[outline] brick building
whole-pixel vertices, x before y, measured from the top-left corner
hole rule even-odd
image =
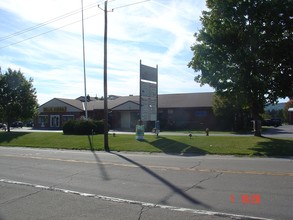
[[[215,120],[212,108],[213,93],[186,93],[184,94],[164,94],[158,95],[158,118],[161,125],[161,129],[167,130],[188,129],[205,129],[206,127],[213,128],[215,125]],[[75,99],[54,98],[39,107],[39,115],[35,122],[35,128],[54,129],[61,129],[64,123],[69,120],[84,117],[85,113],[85,104],[83,96]],[[120,130],[126,130],[133,131],[140,117],[140,113],[139,96],[111,96],[108,100],[109,122],[111,129]],[[104,100],[97,100],[90,97],[87,103],[88,116],[89,118],[98,120],[103,119],[104,104]]]

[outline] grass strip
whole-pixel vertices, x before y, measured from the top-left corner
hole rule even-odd
[[[115,151],[126,151],[139,152],[160,153],[184,155],[197,154],[204,155],[209,154],[228,155],[251,156],[293,156],[293,138],[288,138],[284,139],[278,138],[259,137],[249,136],[199,136],[193,135],[191,139],[187,136],[166,135],[157,137],[153,135],[145,135],[145,140],[141,141],[136,140],[134,135],[128,135],[118,134],[114,137],[109,134],[109,142],[110,150]],[[41,148],[67,149],[86,150],[103,150],[103,135],[86,136],[72,135],[63,135],[63,133],[45,132],[0,132],[0,146],[15,146]]]

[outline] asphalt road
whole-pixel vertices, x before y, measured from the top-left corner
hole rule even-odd
[[[78,151],[0,147],[0,219],[143,219],[293,219],[293,158],[252,158],[225,156],[194,156],[186,157],[161,154],[136,154],[113,152],[113,153]]]
[[[276,127],[271,127],[267,130],[266,131],[264,134],[264,136],[274,137],[285,138],[293,138],[293,125],[282,125],[284,126]]]

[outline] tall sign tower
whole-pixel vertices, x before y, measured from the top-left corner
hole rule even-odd
[[[140,120],[143,121],[157,121],[158,105],[158,65],[154,68],[149,66],[143,65],[140,59]]]

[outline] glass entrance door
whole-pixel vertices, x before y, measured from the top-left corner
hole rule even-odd
[[[50,127],[53,128],[59,128],[60,126],[60,115],[51,115],[50,118]]]

